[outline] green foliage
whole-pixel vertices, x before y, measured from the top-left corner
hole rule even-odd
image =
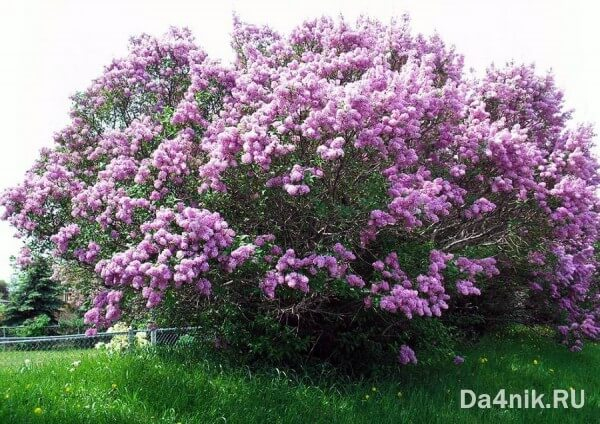
[[[59,327],[59,334],[71,334],[80,333],[86,328],[84,322],[83,318],[79,317],[72,317],[68,318],[60,318],[57,323]]]
[[[410,332],[412,340],[406,342],[419,349],[423,353],[418,357],[421,364],[433,364],[438,363],[446,358],[451,357],[457,348],[460,334],[456,328],[440,320],[433,320],[422,317],[417,317],[411,321]]]
[[[182,336],[177,340],[175,344],[176,348],[187,349],[192,348],[197,345],[197,341],[195,337],[187,334]]]
[[[2,324],[5,318],[7,306],[5,302],[2,302],[7,300],[9,295],[8,285],[5,280],[0,280],[0,324]]]
[[[47,335],[47,328],[50,324],[52,320],[48,315],[42,314],[35,317],[26,320],[21,324],[21,328],[17,329],[17,336],[22,337],[31,337]]]
[[[52,272],[49,260],[41,256],[37,256],[31,264],[17,275],[14,288],[10,294],[9,303],[6,310],[6,323],[10,325],[16,325],[40,315],[47,315],[54,323],[56,314],[62,305],[62,301],[60,297],[61,290],[59,285],[50,279]]]

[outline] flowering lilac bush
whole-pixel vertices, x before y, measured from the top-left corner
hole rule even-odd
[[[232,43],[238,58],[231,66],[208,58],[187,30],[172,30],[160,40],[146,35],[132,39],[129,56],[114,60],[87,90],[75,96],[71,124],[55,135],[55,146],[45,149],[21,185],[3,194],[4,216],[26,241],[96,275],[95,297],[85,319],[92,333],[121,319],[124,302],[139,302],[156,309],[172,298],[189,308],[237,311],[234,319],[256,323],[265,317],[308,338],[307,352],[340,329],[363,323],[359,330],[399,347],[399,361],[406,364],[418,360],[410,346],[412,321],[451,315],[454,303],[493,300],[496,288],[510,285],[510,291],[534,296],[551,311],[565,342],[577,351],[585,337],[598,338],[600,312],[594,245],[598,237],[598,164],[590,151],[593,135],[591,127],[572,125],[551,75],[538,76],[532,66],[491,67],[481,79],[464,73],[462,57],[436,37],[412,36],[406,19],[386,25],[363,17],[354,24],[325,18],[304,22],[285,37],[268,28],[235,22]]]

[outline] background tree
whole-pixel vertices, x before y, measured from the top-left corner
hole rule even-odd
[[[14,284],[9,297],[9,303],[5,311],[6,316],[5,323],[11,325],[17,325],[28,319],[34,318],[40,315],[47,315],[53,323],[57,314],[63,303],[60,296],[62,292],[61,288],[56,282],[51,279],[52,271],[50,263],[47,258],[39,257],[35,257],[28,266],[17,273]]]
[[[7,299],[8,297],[9,292],[8,289],[8,285],[5,280],[0,280],[0,299]]]

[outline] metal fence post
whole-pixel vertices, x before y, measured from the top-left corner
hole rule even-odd
[[[135,333],[132,327],[128,331],[128,341],[129,349],[131,349],[135,348]]]
[[[157,343],[157,331],[154,327],[150,332],[150,342],[152,346],[156,345]]]

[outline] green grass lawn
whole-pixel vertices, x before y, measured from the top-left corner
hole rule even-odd
[[[102,423],[106,422],[133,423],[483,423],[600,423],[600,345],[588,343],[582,353],[571,353],[548,337],[527,330],[507,335],[489,336],[464,351],[466,362],[458,367],[450,359],[435,366],[409,366],[382,377],[358,381],[299,375],[274,369],[254,373],[246,369],[221,365],[214,359],[186,359],[181,355],[142,353],[111,357],[95,351],[37,352],[0,352],[0,423]],[[477,393],[495,394],[503,387],[508,394],[534,389],[550,397],[553,389],[568,389],[585,389],[585,406],[580,409],[460,409],[460,389],[471,389]]]

